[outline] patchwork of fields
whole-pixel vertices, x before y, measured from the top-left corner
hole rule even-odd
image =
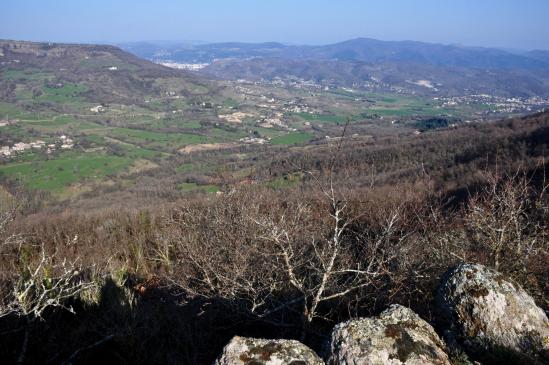
[[[108,52],[91,52],[75,47],[70,55],[58,61],[58,66],[39,67],[34,60],[0,67],[0,83],[5,91],[0,97],[0,178],[4,186],[18,187],[31,191],[47,191],[60,199],[68,188],[93,186],[116,182],[131,185],[147,171],[155,169],[172,178],[173,190],[181,192],[214,192],[220,188],[229,170],[233,179],[247,179],[250,173],[243,161],[252,161],[267,148],[276,150],[288,146],[296,147],[323,142],[330,136],[340,136],[343,125],[349,123],[349,132],[354,136],[382,134],[395,128],[407,127],[410,134],[419,119],[437,116],[458,120],[471,116],[482,106],[449,108],[432,99],[410,96],[335,89],[317,91],[250,84],[206,83],[181,74],[177,75],[141,60],[131,62]],[[276,180],[273,186],[288,183]],[[400,127],[393,126],[396,120]]]

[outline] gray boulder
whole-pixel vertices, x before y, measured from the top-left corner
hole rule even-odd
[[[507,280],[499,273],[480,265],[468,264],[462,264],[447,274],[441,283],[438,294],[438,304],[441,315],[448,328],[447,335],[450,343],[463,346],[466,350],[483,356],[488,354],[510,360],[509,356],[526,356],[532,359],[546,358],[549,351],[549,322],[543,310],[537,307],[532,297],[527,294],[520,286]]]
[[[337,325],[332,333],[328,363],[332,365],[407,364],[430,364],[449,365],[450,361],[445,351],[445,345],[430,325],[411,310],[399,305],[393,305],[376,318],[368,318],[352,320]]]
[[[215,361],[214,365],[240,365],[244,364],[251,365],[323,365],[324,363],[318,355],[312,350],[298,341],[292,340],[274,340],[247,338],[235,336],[225,347],[219,358]]]

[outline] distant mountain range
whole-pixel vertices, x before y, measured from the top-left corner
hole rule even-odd
[[[383,41],[372,39],[360,38],[334,44],[321,46],[295,46],[272,42],[266,43],[160,44],[140,42],[120,45],[126,50],[144,58],[159,61],[172,61],[182,63],[207,63],[211,65],[202,70],[203,74],[230,79],[246,78],[255,79],[279,77],[295,77],[350,86],[370,81],[374,78],[382,83],[396,87],[405,87],[418,80],[428,80],[438,88],[414,87],[415,92],[426,93],[459,94],[479,92],[508,96],[549,96],[549,51],[535,51],[516,53],[498,49],[435,44],[411,41]]]
[[[366,38],[359,38],[335,44],[320,46],[289,46],[274,42],[264,43],[235,43],[191,44],[170,44],[132,43],[120,45],[125,49],[141,57],[151,59],[169,59],[177,62],[198,63],[210,63],[217,59],[236,58],[244,59],[262,57],[308,60],[325,60],[358,61],[372,63],[395,62],[412,62],[440,66],[447,66],[492,69],[549,69],[549,51],[534,51],[517,54],[502,50],[491,48],[469,47],[435,44],[411,41],[383,41]]]

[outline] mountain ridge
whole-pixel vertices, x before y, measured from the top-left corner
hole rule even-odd
[[[549,59],[536,57],[535,53],[530,56],[530,52],[549,53],[549,51],[530,51],[520,55],[496,48],[486,47],[477,47],[406,40],[402,41],[384,41],[371,38],[355,38],[344,41],[320,46],[304,45],[287,45],[277,42],[248,43],[244,42],[220,42],[195,45],[189,45],[184,49],[179,48],[183,45],[172,46],[175,51],[170,55],[170,46],[162,48],[171,56],[173,61],[189,62],[193,61],[210,62],[217,58],[246,58],[264,56],[286,58],[315,59],[334,59],[353,60],[366,62],[407,61],[421,60],[432,64],[494,69],[501,68],[519,68],[536,69],[549,67]],[[153,56],[148,50],[132,48],[132,44],[119,44],[123,49],[133,52],[142,57],[149,58]]]
[[[549,96],[549,51],[531,51],[520,54],[493,48],[438,44],[413,41],[383,41],[370,38],[356,38],[350,40],[323,46],[287,45],[275,42],[257,43],[237,42],[171,46],[121,45],[124,49],[141,57],[157,62],[169,62],[204,65],[198,73],[205,76],[231,80],[243,79],[272,81],[276,78],[288,79],[295,78],[316,82],[322,85],[367,88],[374,82],[376,90],[404,90],[408,93],[433,96],[456,96],[476,94],[486,94],[504,97],[518,97]]]

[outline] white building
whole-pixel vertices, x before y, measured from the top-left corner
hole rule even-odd
[[[11,155],[11,150],[9,146],[4,146],[0,147],[0,154],[6,157],[12,156]]]
[[[18,142],[20,143],[16,143],[13,147],[12,150],[16,152],[22,152],[26,150],[31,148],[31,144],[22,142]]]
[[[104,111],[104,107],[101,105],[100,105],[90,108],[90,112],[91,111],[95,113],[99,113]]]

